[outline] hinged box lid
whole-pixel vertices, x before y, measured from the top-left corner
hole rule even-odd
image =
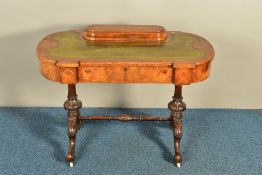
[[[94,43],[101,44],[119,43],[120,44],[138,44],[147,45],[162,44],[167,40],[168,36],[168,34],[164,27],[156,25],[91,25],[89,26],[88,26],[83,34],[83,37],[87,40]]]

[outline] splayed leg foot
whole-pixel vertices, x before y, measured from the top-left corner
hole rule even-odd
[[[174,138],[174,143],[175,153],[174,157],[175,163],[177,167],[180,167],[182,162],[182,155],[180,149],[180,143],[182,136],[182,122],[183,112],[186,108],[186,104],[181,100],[183,100],[182,93],[182,86],[175,86],[175,93],[171,102],[169,102],[168,107],[171,111],[171,118],[170,125],[172,126]]]
[[[77,99],[76,90],[75,85],[68,85],[68,100],[64,102],[64,107],[67,111],[68,115],[68,123],[67,132],[69,139],[69,148],[66,157],[66,159],[69,163],[70,167],[73,167],[75,158],[75,145],[77,132],[80,126],[80,118],[79,120],[80,114],[80,109],[82,106],[82,105],[81,101]]]

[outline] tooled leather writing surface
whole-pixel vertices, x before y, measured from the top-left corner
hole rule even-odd
[[[212,52],[212,46],[201,38],[196,36],[185,33],[179,32],[170,33],[170,37],[168,41],[163,45],[159,46],[145,46],[123,45],[112,45],[96,46],[83,39],[81,36],[81,31],[68,31],[54,34],[49,36],[43,40],[44,44],[47,45],[44,50],[40,50],[45,59],[60,61],[66,60],[69,61],[129,61],[164,62],[188,62],[207,61],[211,59],[208,52],[210,48]]]

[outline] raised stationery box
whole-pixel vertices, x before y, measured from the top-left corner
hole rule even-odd
[[[111,44],[128,44],[149,45],[153,45],[164,44],[168,37],[168,33],[166,31],[162,26],[154,25],[92,25],[88,26],[83,34],[83,37],[88,41],[95,44],[100,44],[104,45]]]

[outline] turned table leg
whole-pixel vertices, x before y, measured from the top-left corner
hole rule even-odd
[[[182,86],[176,85],[175,88],[175,93],[171,102],[169,102],[168,107],[171,111],[171,119],[170,124],[173,130],[174,138],[174,144],[175,152],[174,159],[177,167],[180,167],[182,160],[182,156],[180,150],[180,142],[182,135],[182,122],[183,112],[186,108],[186,104],[181,100],[183,100],[182,93]]]
[[[68,94],[67,99],[64,104],[64,108],[67,110],[68,116],[68,125],[67,132],[69,139],[69,148],[66,156],[66,160],[69,162],[70,167],[73,167],[75,158],[75,145],[77,130],[79,129],[80,125],[80,121],[79,116],[80,118],[80,111],[78,110],[82,107],[82,103],[81,101],[77,99],[76,88],[76,87],[74,84],[70,85],[72,84],[68,85]]]

